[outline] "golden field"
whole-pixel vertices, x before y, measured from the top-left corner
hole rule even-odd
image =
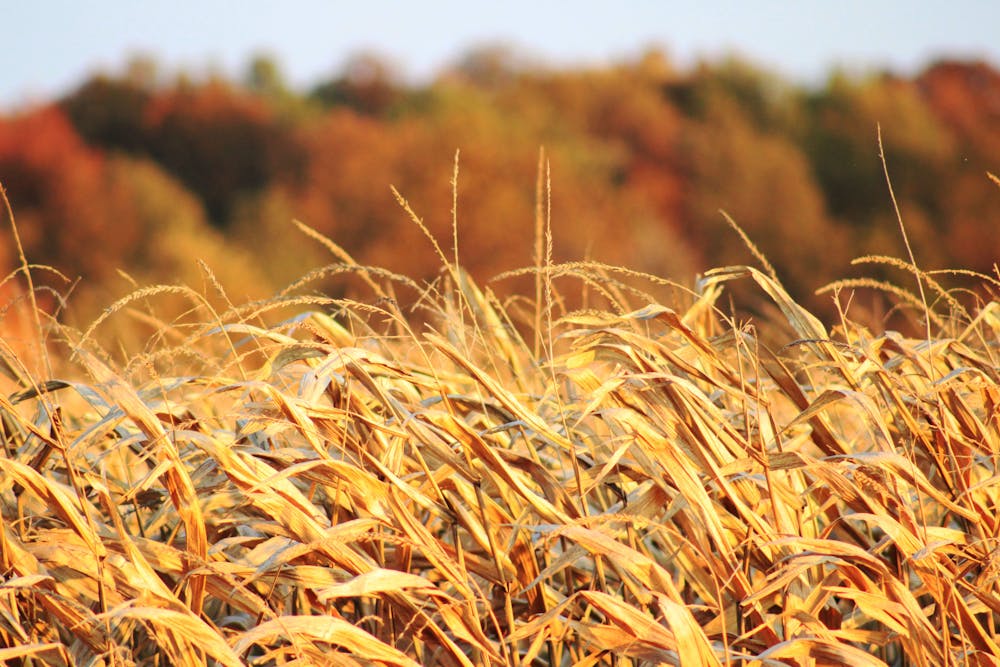
[[[897,269],[900,287],[878,285],[918,327],[908,335],[861,326],[845,310],[828,325],[794,302],[767,263],[709,270],[690,288],[595,262],[555,263],[544,210],[539,209],[529,292],[500,300],[489,284],[478,285],[459,267],[460,235],[445,250],[433,243],[442,271],[429,285],[356,263],[328,239],[303,228],[335,261],[268,300],[236,304],[206,267],[204,289],[165,284],[136,290],[83,329],[62,324],[37,303],[27,258],[8,279],[0,348],[2,440],[0,483],[0,662],[25,665],[825,665],[994,665],[1000,658],[1000,415],[1000,313],[995,276],[963,276],[976,298],[946,290],[912,263],[871,256],[865,262]],[[309,291],[311,280],[341,274],[364,286],[365,297],[337,300]],[[735,284],[771,304],[758,320],[735,317],[729,289]],[[830,286],[841,296],[872,286],[857,280]],[[107,334],[129,326],[135,345]]]

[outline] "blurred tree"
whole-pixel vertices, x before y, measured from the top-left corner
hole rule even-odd
[[[161,87],[162,81],[160,64],[152,54],[139,52],[129,57],[125,65],[124,81],[136,88],[149,91],[154,91]]]
[[[291,93],[285,80],[284,75],[277,60],[273,55],[265,54],[257,54],[251,59],[245,80],[246,87],[253,93],[271,98],[283,98]]]
[[[285,128],[294,134],[293,128],[301,122],[312,116],[322,112],[321,106],[313,99],[301,94],[290,85],[277,58],[267,53],[259,53],[252,58],[244,74],[243,83],[246,90],[256,97],[264,101],[272,114],[274,123]]]
[[[533,58],[512,45],[504,43],[493,43],[477,47],[464,54],[454,66],[447,68],[442,76],[442,80],[463,83],[484,91],[497,90],[516,83],[522,74],[532,73],[536,74],[542,71],[543,67],[539,59]]]
[[[962,158],[967,158],[971,155],[993,161],[1000,152],[1000,71],[983,62],[970,62],[944,61],[931,66],[917,78],[916,83],[926,103],[937,117],[954,132],[960,142]]]
[[[204,277],[196,259],[204,259],[223,283],[232,289],[234,298],[260,297],[268,292],[262,272],[255,269],[251,256],[208,226],[201,203],[153,162],[117,155],[109,157],[84,144],[62,112],[53,105],[19,116],[0,120],[0,177],[14,208],[20,235],[30,262],[52,266],[72,279],[83,277],[83,283],[73,291],[72,309],[85,322],[108,303],[107,287],[120,283],[115,270],[124,269],[141,283],[181,280],[198,288]],[[13,267],[14,256],[6,252],[0,255],[5,273]],[[52,285],[51,274],[36,271],[36,282]],[[62,291],[67,285],[54,284]],[[131,291],[131,283],[121,286]]]
[[[834,75],[823,90],[809,99],[810,122],[803,144],[816,176],[824,191],[830,212],[859,231],[869,228],[874,218],[891,208],[876,139],[876,127],[881,123],[884,149],[897,196],[921,208],[923,216],[933,220],[941,212],[937,204],[941,186],[946,180],[953,148],[949,134],[936,119],[911,83],[886,75],[859,81],[852,80],[843,75]]]
[[[780,278],[793,296],[808,301],[813,290],[821,285],[832,275],[839,275],[847,265],[850,239],[843,229],[838,229],[826,216],[822,193],[812,177],[808,163],[794,144],[782,136],[760,132],[727,97],[711,98],[703,119],[690,121],[683,133],[685,139],[683,149],[691,180],[688,202],[688,214],[695,243],[711,265],[755,263],[747,249],[719,212],[724,209],[746,232],[777,270]]]
[[[678,74],[666,50],[659,46],[652,46],[643,50],[634,66],[635,71],[644,79],[657,82],[662,86],[678,78]]]
[[[704,119],[713,106],[720,103],[738,107],[745,118],[758,130],[762,132],[792,136],[800,130],[804,121],[801,96],[796,88],[778,76],[736,55],[732,55],[717,61],[700,63],[689,76],[671,82],[667,88],[668,94],[685,116]]]
[[[500,95],[458,79],[447,79],[420,93],[420,102],[395,119],[378,119],[341,109],[300,126],[299,140],[308,153],[306,176],[299,186],[278,185],[261,198],[246,202],[240,226],[241,238],[268,248],[273,258],[277,239],[288,236],[288,218],[295,216],[327,234],[362,261],[385,266],[417,278],[433,278],[441,266],[426,238],[394,201],[388,185],[396,185],[443,246],[450,247],[454,150],[461,148],[458,202],[460,261],[482,279],[532,262],[538,147],[544,144],[553,169],[553,209],[557,259],[578,259],[585,256],[618,263],[641,258],[643,270],[687,276],[693,266],[680,238],[659,221],[654,205],[638,190],[622,190],[614,175],[627,171],[627,156],[611,142],[591,137],[568,122],[570,113],[549,102],[545,85]],[[302,264],[291,257],[270,264],[300,271]],[[629,127],[655,135],[664,124],[643,130],[641,118]],[[260,218],[260,210],[283,219],[270,223]]]
[[[948,266],[969,269],[996,276],[998,263],[1000,259],[1000,243],[997,236],[997,230],[1000,225],[1000,195],[995,184],[988,180],[983,170],[975,169],[963,169],[949,180],[948,188],[944,194],[944,206],[948,212],[948,234],[937,236],[938,242],[949,251],[951,260]]]
[[[104,148],[139,153],[146,151],[148,140],[143,122],[145,110],[153,95],[153,90],[128,78],[112,78],[102,73],[91,78],[69,95],[60,101],[60,105],[72,122],[79,134],[90,144]]]
[[[232,234],[261,256],[269,257],[263,270],[277,283],[286,283],[300,277],[305,268],[312,268],[315,262],[328,263],[335,259],[313,251],[319,248],[303,238],[300,243],[288,244],[289,237],[300,238],[290,223],[296,218],[326,234],[353,253],[359,254],[380,236],[389,233],[388,227],[395,210],[388,185],[400,182],[394,168],[405,148],[396,141],[393,129],[372,118],[345,108],[340,108],[302,122],[296,127],[293,140],[303,153],[300,179],[272,181],[269,187],[257,193],[240,197],[233,217]]]
[[[261,298],[269,292],[266,275],[248,251],[209,225],[201,201],[153,162],[118,156],[108,161],[108,179],[114,189],[126,194],[131,203],[131,208],[142,233],[129,259],[129,270],[140,284],[167,281],[184,283],[203,290],[207,294],[214,294],[214,289],[203,284],[205,278],[197,262],[203,260],[235,299]]]
[[[337,106],[346,106],[360,113],[373,116],[383,116],[395,107],[401,100],[405,94],[402,77],[396,65],[383,57],[370,52],[355,54],[349,59],[338,77],[314,88],[309,97],[328,107]]]
[[[613,108],[616,89],[611,87],[590,106],[563,105],[564,100],[585,102],[592,91],[588,82],[581,85],[542,74],[537,80],[525,74],[518,85],[504,89],[484,88],[459,78],[445,78],[435,83],[432,101],[426,102],[422,113],[403,124],[415,145],[406,151],[408,158],[401,166],[408,185],[403,190],[439,238],[449,239],[451,199],[449,152],[462,148],[458,195],[461,252],[465,264],[482,276],[530,264],[532,255],[538,148],[544,145],[552,170],[552,205],[556,260],[591,258],[625,264],[662,274],[692,267],[679,237],[660,219],[651,198],[626,184],[631,156],[619,138],[601,136],[586,125],[604,122],[603,103]],[[640,130],[648,116],[634,123],[626,113],[626,127],[656,135],[669,124],[669,116]],[[379,256],[387,259],[392,250],[386,243]],[[416,232],[414,243],[423,243]],[[640,258],[648,264],[635,266]]]
[[[1000,247],[995,241],[997,224],[1000,220],[1000,198],[995,185],[987,180],[985,172],[1000,173],[997,157],[1000,153],[1000,71],[983,62],[968,62],[944,61],[931,66],[916,79],[924,99],[936,117],[951,132],[956,147],[934,193],[940,217],[946,220],[947,234],[940,234],[950,255],[950,264],[994,275]]]
[[[190,88],[180,87],[157,96],[147,107],[144,120],[149,139],[149,154],[202,199],[213,225],[225,226],[236,202],[240,197],[262,190],[272,182],[293,181],[301,176],[303,156],[290,125],[280,121],[265,100],[245,94],[220,81],[211,81],[206,84]]]
[[[653,225],[664,228],[658,233],[677,239],[684,235],[683,208],[684,177],[679,160],[681,117],[665,94],[665,88],[675,77],[663,53],[654,50],[643,53],[636,62],[622,64],[614,68],[524,75],[521,85],[509,92],[506,101],[509,113],[536,114],[545,125],[547,137],[556,137],[567,145],[579,145],[584,138],[601,144],[600,152],[608,156],[605,188],[616,197],[632,199],[646,207],[644,233],[652,233]],[[656,263],[664,271],[668,264],[662,256]]]
[[[81,276],[98,280],[106,277],[116,268],[123,265],[137,245],[140,233],[132,203],[124,192],[109,180],[105,160],[99,152],[86,146],[59,107],[49,106],[10,118],[0,119],[0,177],[14,209],[21,237],[30,261],[52,265],[72,277]]]

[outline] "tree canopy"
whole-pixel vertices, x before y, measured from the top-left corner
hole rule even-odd
[[[903,255],[876,141],[879,124],[893,186],[923,269],[958,267],[991,274],[997,254],[993,230],[1000,213],[1000,195],[985,173],[1000,170],[1000,72],[983,62],[942,61],[910,79],[884,72],[853,76],[835,71],[820,88],[802,88],[738,58],[709,61],[680,72],[660,50],[606,67],[546,68],[499,46],[472,51],[430,83],[408,84],[394,64],[374,54],[360,54],[328,80],[303,93],[290,89],[275,58],[257,55],[241,81],[179,75],[171,82],[149,58],[133,62],[122,74],[96,74],[53,104],[0,116],[0,178],[9,195],[31,260],[98,283],[122,268],[160,280],[188,274],[178,266],[204,249],[230,275],[254,264],[256,278],[276,288],[308,269],[302,261],[330,261],[296,237],[292,219],[299,219],[339,243],[359,260],[420,277],[433,276],[439,267],[423,236],[389,192],[392,185],[406,197],[432,233],[447,239],[452,226],[454,156],[460,150],[457,204],[463,265],[483,278],[531,263],[539,149],[543,147],[551,168],[551,208],[557,258],[608,261],[683,280],[710,266],[755,261],[719,210],[739,223],[772,263],[792,294],[824,309],[829,297],[811,297],[817,287],[850,271],[850,258],[875,253]],[[172,250],[156,253],[169,235]]]

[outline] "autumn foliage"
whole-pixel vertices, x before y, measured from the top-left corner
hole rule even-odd
[[[769,258],[792,294],[826,314],[834,314],[829,295],[813,296],[815,288],[851,272],[850,259],[869,254],[900,256],[903,250],[875,139],[876,125],[883,127],[885,157],[916,256],[927,270],[954,266],[990,274],[998,248],[988,242],[1000,210],[1000,198],[986,176],[1000,153],[1000,74],[987,63],[939,62],[912,79],[885,73],[854,76],[835,72],[821,88],[798,87],[746,62],[728,58],[680,72],[657,50],[611,67],[554,70],[523,63],[507,50],[476,50],[427,85],[406,85],[390,64],[369,53],[355,58],[339,74],[305,94],[288,88],[275,61],[257,58],[242,82],[162,76],[151,62],[134,63],[120,75],[98,74],[54,104],[0,117],[0,178],[11,197],[30,261],[57,267],[70,281],[85,277],[83,291],[117,279],[116,268],[155,282],[200,276],[192,257],[206,259],[221,274],[238,275],[252,265],[249,294],[279,288],[309,268],[331,261],[322,248],[296,233],[291,220],[300,219],[333,240],[358,260],[421,278],[434,278],[440,265],[424,235],[389,190],[395,186],[433,235],[447,238],[457,215],[462,265],[482,279],[532,263],[531,233],[538,211],[538,155],[543,146],[552,178],[547,184],[556,260],[601,260],[687,281],[706,267],[752,261],[720,209],[729,214]],[[0,257],[8,271],[15,265],[8,243]],[[454,182],[456,150],[460,152],[457,189]]]

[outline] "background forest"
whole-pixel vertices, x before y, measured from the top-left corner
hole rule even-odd
[[[291,221],[300,220],[337,242],[358,260],[422,279],[436,276],[441,264],[389,190],[394,185],[439,239],[451,235],[454,155],[461,150],[457,200],[462,262],[480,280],[531,263],[539,147],[551,164],[551,208],[557,261],[591,258],[689,282],[703,268],[753,261],[719,211],[723,208],[758,244],[794,297],[823,313],[833,313],[829,295],[814,296],[814,289],[853,272],[853,257],[904,254],[875,139],[880,122],[890,174],[917,259],[923,269],[957,267],[991,274],[998,255],[999,196],[985,173],[1000,171],[1000,71],[983,62],[937,62],[910,79],[887,73],[832,73],[821,87],[805,88],[737,58],[710,61],[681,72],[657,49],[612,67],[548,69],[501,48],[483,48],[421,85],[407,84],[390,63],[374,55],[358,55],[335,76],[307,91],[290,89],[277,61],[261,56],[250,62],[242,80],[161,72],[153,59],[136,58],[120,72],[96,74],[58,100],[0,116],[0,170],[30,262],[56,267],[66,279],[49,276],[53,287],[84,309],[154,281],[204,282],[196,257],[205,260],[234,298],[261,297],[331,260],[320,245],[297,232]],[[6,275],[18,262],[11,242],[0,243],[0,263]]]

